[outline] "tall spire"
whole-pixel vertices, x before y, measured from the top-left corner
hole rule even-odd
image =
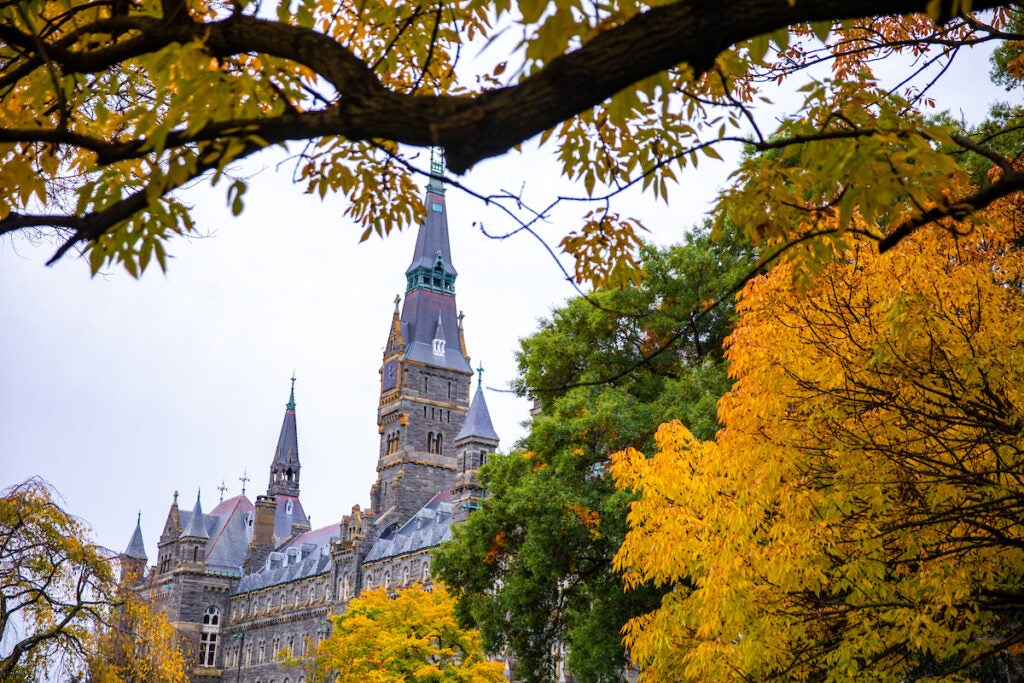
[[[292,375],[291,382],[291,390],[282,425],[277,446],[271,466],[268,487],[268,495],[274,496],[280,494],[299,496],[299,480],[300,464],[298,454],[294,387],[296,378]]]
[[[455,300],[455,284],[457,273],[452,262],[443,183],[443,161],[438,157],[431,156],[431,178],[425,194],[426,214],[418,232],[412,260],[406,272],[407,287],[404,305],[400,316],[406,358],[444,367],[451,370],[470,373],[472,369],[465,358]]]

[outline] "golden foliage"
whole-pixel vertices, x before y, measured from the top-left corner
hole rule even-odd
[[[657,433],[657,451],[650,459],[633,450],[615,455],[612,470],[620,486],[641,493],[629,516],[630,531],[615,560],[629,586],[647,583],[673,586],[658,609],[630,622],[624,640],[648,680],[806,678],[819,680],[904,679],[911,675],[953,679],[1024,637],[1024,625],[1013,612],[1024,592],[1024,534],[1018,521],[1024,493],[1024,260],[1017,209],[1003,205],[968,235],[921,231],[880,256],[866,239],[855,239],[815,276],[806,292],[794,286],[792,260],[749,285],[742,294],[739,320],[728,344],[734,388],[718,405],[722,428],[714,442],[699,442],[679,423],[664,424]]]
[[[459,628],[454,612],[455,602],[441,583],[428,590],[418,584],[391,595],[384,589],[366,591],[348,603],[346,613],[334,618],[335,629],[331,635],[319,644],[308,672],[311,681],[346,681],[372,683],[496,683],[503,680],[503,664],[486,660],[478,631]]]

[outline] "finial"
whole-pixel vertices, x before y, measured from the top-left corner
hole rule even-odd
[[[137,516],[137,527],[140,527],[141,523],[141,510],[139,510]]]
[[[477,369],[478,377],[478,391],[482,391],[482,376],[484,370],[482,366],[482,361]]]
[[[440,147],[430,147],[430,179],[428,183],[428,190],[444,195],[444,189],[443,182],[445,166],[444,157],[444,150]]]
[[[465,316],[464,312],[460,310],[457,318],[458,322],[458,329],[461,330],[463,329],[463,320]]]
[[[226,487],[224,478],[222,478],[222,482],[218,489],[220,492],[220,502],[224,502],[223,501],[224,492],[226,491],[227,487]]]
[[[178,501],[179,492],[175,489],[173,496],[173,502],[172,504],[176,506]]]
[[[290,410],[295,410],[295,404],[294,389],[296,378],[294,371],[291,380],[291,390],[289,402],[285,407]]]
[[[197,490],[197,496],[196,505],[199,506],[201,505],[200,501],[201,495],[201,488],[200,488],[198,489]]]
[[[247,477],[247,470],[243,470],[243,476],[239,478],[242,484],[241,495],[245,496],[245,491],[246,483],[251,479]]]
[[[399,312],[399,305],[401,301],[401,299],[400,295],[396,295],[395,299],[394,300],[395,308],[395,312],[396,316]]]

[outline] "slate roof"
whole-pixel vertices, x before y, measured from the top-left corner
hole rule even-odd
[[[200,500],[197,494],[197,500],[192,512],[188,514],[188,521],[186,522],[183,514],[182,520],[184,529],[179,538],[193,537],[191,538],[209,539],[210,537],[207,528],[207,521],[202,511]]]
[[[400,528],[386,538],[377,540],[363,562],[371,562],[408,553],[438,545],[451,537],[452,504],[450,491],[443,491],[438,493]]]
[[[145,550],[141,529],[140,520],[139,520],[128,545],[124,553],[124,555],[130,558],[143,560],[144,561],[148,560]]]
[[[479,384],[461,430],[456,437],[455,442],[468,437],[475,437],[490,440],[497,442],[499,438],[493,426],[482,388]]]
[[[457,275],[451,259],[446,209],[443,193],[428,188],[425,199],[426,216],[419,230],[412,260],[406,271],[407,275],[417,268],[433,269],[437,258],[437,253],[441,254],[446,272]],[[441,210],[434,210],[439,205]]]
[[[309,522],[299,498],[295,496],[279,493],[276,497],[276,509],[274,525],[274,542],[275,546],[282,544],[292,536],[292,524],[299,524],[309,527]],[[288,512],[288,501],[292,502],[292,512]]]
[[[244,575],[232,594],[238,594],[261,589],[316,575],[330,571],[331,562],[329,553],[332,541],[340,537],[340,525],[334,524],[306,532],[297,536],[285,545],[270,553],[263,567],[251,574]]]
[[[239,573],[248,553],[248,547],[251,540],[253,529],[251,522],[255,514],[255,509],[251,501],[243,494],[221,502],[207,517],[211,540],[206,549],[206,565],[208,570],[229,573]]]
[[[221,573],[240,574],[242,565],[247,556],[253,530],[252,523],[255,513],[255,507],[245,495],[239,495],[221,502],[208,514],[200,513],[201,517],[197,518],[195,508],[192,512],[180,511],[181,524],[185,529],[181,537],[186,536],[197,519],[201,520],[195,524],[196,528],[191,534],[204,533],[200,538],[210,539],[206,545],[205,558],[207,570]]]
[[[406,344],[405,357],[410,359],[467,373],[472,373],[472,369],[461,351],[455,298],[448,294],[421,289],[417,289],[407,293],[404,301],[401,319],[402,323],[402,335]],[[443,332],[445,343],[445,355],[443,359],[433,354],[433,341],[435,334],[439,329]]]

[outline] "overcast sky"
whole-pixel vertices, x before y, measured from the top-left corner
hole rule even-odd
[[[291,184],[291,166],[274,167],[281,155],[268,154],[244,170],[253,175],[244,213],[236,219],[227,211],[223,188],[195,188],[186,194],[205,238],[174,240],[167,274],[153,266],[138,282],[118,268],[91,279],[86,262],[70,258],[46,268],[54,244],[35,245],[20,237],[0,239],[0,487],[40,475],[64,494],[68,509],[93,525],[98,542],[119,551],[127,545],[139,510],[150,563],[174,490],[189,508],[200,488],[205,511],[217,504],[223,479],[227,498],[240,492],[240,477],[247,471],[249,496],[264,492],[293,371],[295,375],[302,499],[315,527],[337,522],[355,504],[367,506],[377,458],[378,371],[396,294],[404,294],[405,274],[415,239],[415,230],[358,244],[359,229],[343,218],[344,199],[329,196],[324,203]],[[525,234],[501,242],[483,236],[474,221],[497,233],[514,227],[497,212],[454,188],[447,197],[458,306],[464,311],[467,348],[474,366],[483,362],[485,386],[502,391],[514,377],[517,341],[535,330],[537,320],[574,293],[542,246]],[[632,196],[618,210],[645,219],[656,242],[673,243],[708,210],[731,165],[707,161],[682,177],[669,210],[646,197]],[[571,192],[546,156],[529,152],[480,163],[463,181],[475,189],[522,191],[525,199],[541,206],[558,190]],[[987,100],[1007,95],[986,86],[988,66],[981,57],[948,74],[939,95],[944,105],[974,121],[984,116]],[[529,403],[504,392],[487,391],[488,404],[505,451],[522,435]],[[551,245],[572,228],[582,210],[574,206],[543,227]]]

